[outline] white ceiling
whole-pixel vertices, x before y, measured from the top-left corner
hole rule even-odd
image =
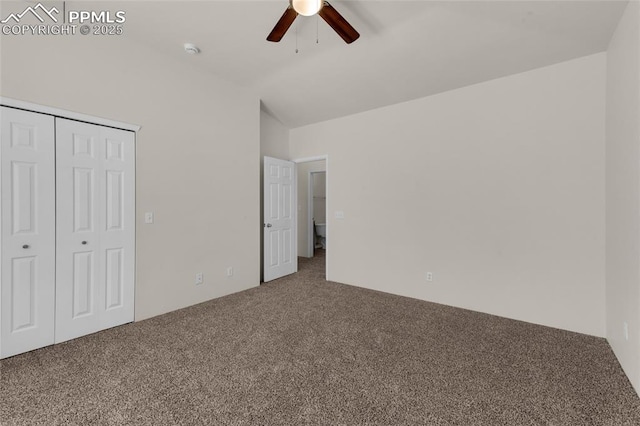
[[[626,5],[626,1],[408,1],[334,0],[329,2],[361,33],[360,39],[350,45],[345,44],[324,21],[315,17],[299,17],[279,44],[264,40],[287,6],[288,0],[236,1],[135,1],[101,3],[106,10],[124,9],[127,13],[126,35],[150,48],[160,50],[180,60],[190,61],[220,77],[251,89],[259,95],[264,109],[291,128],[322,121],[416,98],[606,50],[608,42]],[[187,41],[197,44],[203,52],[195,56],[185,54],[181,46]],[[316,45],[316,27],[320,41]]]

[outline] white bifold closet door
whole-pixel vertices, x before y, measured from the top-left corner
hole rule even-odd
[[[0,342],[0,359],[54,343],[55,281],[55,236],[54,117],[10,108],[0,107],[0,135],[1,203],[1,229]]]
[[[133,132],[69,120],[1,106],[0,172],[2,195],[1,213],[0,312],[0,358],[10,356],[129,322],[134,320],[135,231],[135,136]]]
[[[56,296],[55,341],[60,342],[134,320],[134,285],[135,237],[134,226],[135,208],[134,133],[127,131],[57,118],[56,123],[56,232]]]

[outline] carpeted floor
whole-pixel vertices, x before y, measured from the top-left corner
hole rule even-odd
[[[151,319],[0,361],[0,424],[5,425],[460,425],[640,425],[640,402],[604,339],[596,338],[324,281],[324,259],[320,256],[312,260],[301,259],[299,273],[243,292]]]

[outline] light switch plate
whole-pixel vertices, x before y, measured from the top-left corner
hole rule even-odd
[[[344,219],[345,215],[344,217],[344,212],[342,211],[336,211],[335,214],[335,218],[338,219]]]
[[[153,212],[146,212],[144,217],[145,219],[145,223],[148,224],[152,224],[154,221],[154,216]]]

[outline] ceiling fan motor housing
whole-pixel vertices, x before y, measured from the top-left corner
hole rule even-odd
[[[312,16],[318,13],[324,4],[324,0],[290,0],[291,7],[299,14],[305,16]]]
[[[298,15],[298,14],[308,16],[317,14],[348,44],[352,43],[361,36],[347,21],[341,14],[326,1],[322,0],[289,0],[290,4],[285,11],[271,32],[266,39],[271,42],[279,42],[283,37]]]

